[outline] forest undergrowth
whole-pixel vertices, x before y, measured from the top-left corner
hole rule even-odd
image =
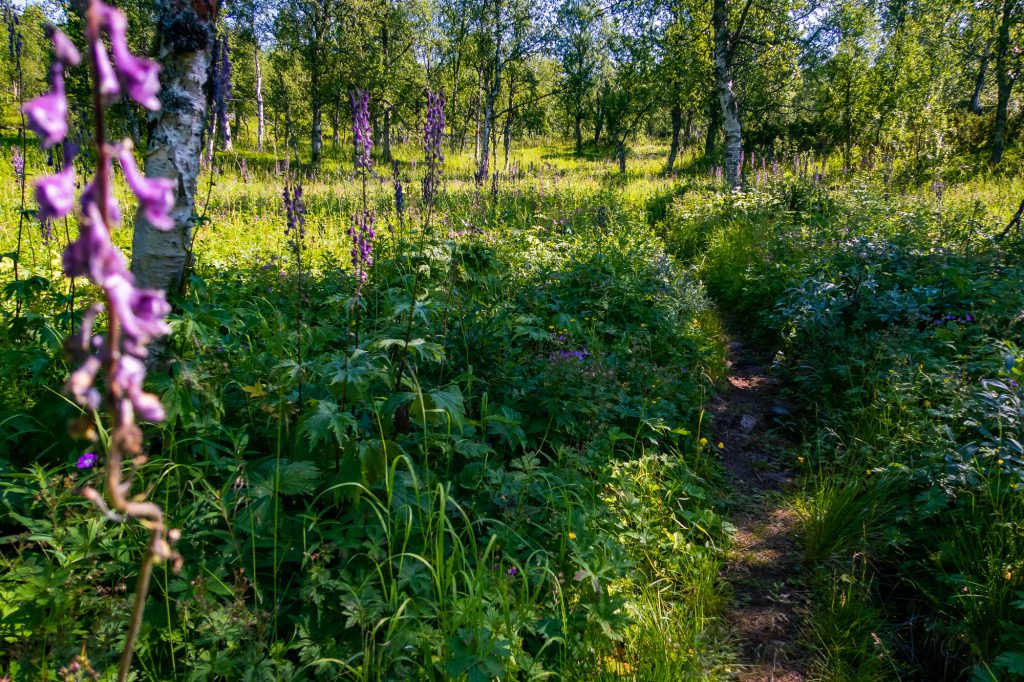
[[[906,184],[907,195],[869,175],[799,179],[782,170],[752,179],[745,193],[731,193],[689,157],[680,178],[661,174],[662,148],[649,144],[622,175],[606,160],[547,145],[524,150],[491,186],[475,185],[471,159],[452,155],[432,219],[414,201],[423,171],[400,149],[399,177],[410,199],[398,212],[391,177],[372,178],[367,199],[379,219],[365,284],[353,272],[347,229],[362,199],[351,169],[328,149],[322,172],[302,179],[307,232],[299,249],[288,234],[280,192],[286,170],[270,154],[219,154],[206,178],[192,271],[171,318],[173,332],[149,381],[169,412],[165,423],[149,426],[141,483],[181,531],[182,571],[158,566],[137,650],[137,680],[357,680],[728,680],[744,674],[744,655],[726,621],[731,596],[720,579],[735,540],[729,515],[747,491],[730,486],[708,403],[726,377],[725,338],[715,308],[743,321],[752,341],[778,350],[771,367],[789,408],[774,420],[798,443],[782,464],[797,474],[781,502],[794,516],[810,605],[800,636],[814,680],[1009,679],[1024,673],[1023,409],[1018,381],[1024,373],[1020,235],[992,240],[1023,188],[1016,178],[969,179],[940,195]],[[145,530],[108,521],[78,494],[98,473],[65,427],[80,411],[58,391],[70,370],[60,347],[79,321],[89,291],[70,289],[59,273],[60,228],[47,243],[36,229],[24,232],[16,282],[9,253],[0,263],[4,289],[0,393],[0,678],[105,679],[116,664]],[[18,204],[4,196],[3,252],[13,251]]]

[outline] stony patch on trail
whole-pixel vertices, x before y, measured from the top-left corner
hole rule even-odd
[[[808,652],[804,646],[807,597],[801,589],[802,554],[794,539],[799,519],[783,501],[781,493],[796,477],[787,464],[785,454],[791,446],[775,427],[788,416],[790,410],[778,398],[778,381],[767,372],[765,359],[740,341],[729,343],[728,385],[709,407],[715,419],[715,443],[720,446],[734,505],[730,520],[735,527],[732,546],[721,577],[729,587],[730,603],[726,611],[727,626],[735,638],[741,658],[737,679],[746,682],[801,682],[807,679]]]

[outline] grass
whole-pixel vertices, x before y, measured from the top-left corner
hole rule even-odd
[[[1024,620],[1019,382],[1024,372],[1018,240],[990,241],[1024,189],[1017,175],[950,174],[941,198],[927,186],[886,186],[876,176],[827,174],[822,185],[789,177],[758,180],[743,194],[726,193],[688,152],[678,178],[662,174],[664,147],[638,143],[622,176],[608,153],[576,156],[564,145],[540,142],[518,151],[493,192],[474,186],[469,155],[450,153],[434,222],[425,231],[415,147],[396,150],[411,210],[398,218],[388,177],[369,183],[368,202],[379,218],[374,267],[357,297],[346,230],[362,198],[345,150],[327,148],[321,173],[303,178],[308,236],[299,268],[285,240],[277,162],[271,154],[222,154],[203,178],[193,272],[176,305],[165,360],[149,377],[169,410],[165,424],[146,426],[148,459],[140,481],[182,530],[183,572],[158,567],[137,654],[139,679],[726,680],[742,664],[725,622],[718,575],[730,541],[722,479],[702,407],[725,370],[720,310],[745,321],[748,334],[780,350],[775,362],[794,403],[793,423],[804,440],[801,483],[791,493],[815,598],[811,634],[821,679],[1000,679],[1019,671]],[[101,678],[113,664],[144,532],[104,522],[76,493],[98,473],[73,469],[88,444],[71,440],[64,426],[77,412],[57,390],[68,371],[60,346],[94,292],[70,289],[58,271],[63,225],[48,245],[34,229],[23,234],[22,283],[11,287],[11,257],[0,259],[5,288],[0,403],[0,675],[35,680],[85,656]],[[11,251],[19,207],[11,192],[0,198],[0,251]],[[411,319],[408,369],[395,387],[406,323]],[[38,151],[28,152],[29,177],[43,171]],[[114,235],[127,248],[129,229]]]

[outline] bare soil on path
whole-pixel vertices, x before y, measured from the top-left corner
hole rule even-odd
[[[809,652],[805,649],[808,595],[802,591],[803,553],[794,539],[799,519],[783,497],[796,478],[791,466],[795,459],[793,444],[787,440],[784,424],[790,420],[789,408],[779,396],[779,381],[769,374],[770,357],[741,341],[733,340],[728,344],[728,383],[707,409],[714,415],[715,433],[714,446],[720,450],[733,503],[729,520],[735,527],[732,546],[721,575],[731,599],[726,611],[727,627],[735,638],[741,658],[736,679],[745,682],[802,682],[807,679]]]

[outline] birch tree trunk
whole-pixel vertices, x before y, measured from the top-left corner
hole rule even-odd
[[[671,109],[671,116],[672,134],[669,155],[666,164],[665,172],[670,173],[673,169],[679,148],[680,139],[680,135],[682,127],[682,112],[679,104],[674,104]]]
[[[728,11],[726,0],[714,0],[712,19],[714,30],[714,63],[713,68],[722,116],[722,124],[725,140],[724,173],[730,187],[734,189],[740,187],[742,181],[740,163],[742,144],[742,134],[737,101],[733,84],[732,60],[733,56],[732,43],[728,28]]]
[[[254,40],[255,85],[255,95],[257,114],[257,151],[263,151],[264,138],[265,132],[264,109],[264,105],[262,89],[262,74],[259,56],[259,42]]]
[[[969,111],[980,116],[983,112],[980,102],[986,79],[990,54],[990,47],[987,42],[981,56],[978,74],[976,79],[975,88],[969,104]]]
[[[187,4],[178,0],[158,0],[157,5],[159,29],[158,59],[162,66],[160,100],[163,107],[155,115],[144,164],[146,176],[172,178],[176,183],[175,202],[171,214],[175,228],[166,232],[155,229],[141,212],[136,215],[132,251],[132,271],[140,287],[174,291],[181,285],[191,238],[207,100],[205,88],[209,71],[217,5],[199,0]]]
[[[1005,146],[1009,100],[1014,82],[1014,77],[1011,73],[1011,44],[1010,29],[1013,22],[1013,16],[1019,0],[1003,0],[1000,23],[996,40],[996,75],[998,96],[995,121],[992,136],[991,162],[995,164],[1001,161]]]
[[[232,151],[232,138],[230,116],[229,112],[227,110],[227,101],[224,104],[224,111],[222,116],[223,138],[223,142],[222,151]]]

